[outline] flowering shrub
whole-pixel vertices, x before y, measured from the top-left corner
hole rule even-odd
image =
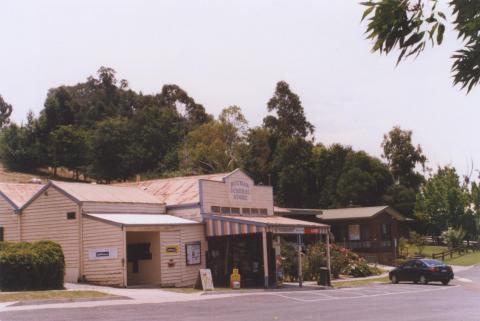
[[[331,268],[331,273],[333,278],[338,278],[340,274],[349,275],[356,277],[360,277],[373,275],[381,273],[378,269],[370,267],[365,260],[353,252],[335,244],[330,244]],[[320,268],[327,266],[326,244],[322,243],[316,243],[307,247],[302,263],[303,275],[304,280],[316,280],[319,274]],[[297,254],[293,244],[288,243],[282,245],[282,254],[285,258],[283,267],[285,277],[290,280],[296,280],[298,271],[297,264]]]

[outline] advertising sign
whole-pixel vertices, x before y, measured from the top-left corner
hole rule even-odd
[[[89,249],[88,251],[90,260],[101,260],[108,259],[117,258],[118,254],[117,248],[98,248],[96,249]]]
[[[165,252],[168,254],[175,254],[179,253],[179,245],[167,245],[165,248]]]

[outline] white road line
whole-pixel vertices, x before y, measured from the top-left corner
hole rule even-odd
[[[454,286],[434,288],[429,288],[420,290],[400,291],[384,293],[372,294],[361,295],[352,297],[352,296],[347,297],[335,296],[330,296],[324,293],[318,293],[318,295],[326,296],[325,298],[313,299],[304,299],[293,296],[284,295],[279,293],[267,293],[265,294],[278,296],[287,299],[289,299],[301,302],[314,302],[318,301],[339,300],[351,299],[362,298],[368,298],[385,296],[402,294],[419,293],[430,292],[444,290],[452,289],[460,286],[455,284]],[[297,293],[306,293],[319,292],[317,289],[312,291],[303,291]],[[285,293],[296,294],[293,292],[282,292]],[[327,290],[324,292],[331,291],[339,291],[337,290]]]
[[[468,283],[472,283],[473,281],[469,279],[465,278],[457,278],[455,279],[461,282]]]

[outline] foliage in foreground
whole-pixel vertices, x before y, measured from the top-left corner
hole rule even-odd
[[[332,243],[330,246],[331,264],[331,273],[333,278],[339,278],[340,275],[349,275],[353,277],[362,277],[380,274],[380,270],[367,264],[366,260],[349,250]],[[304,280],[318,280],[320,269],[327,266],[326,257],[326,244],[318,242],[308,246],[302,258],[302,271]],[[283,266],[284,278],[288,280],[296,280],[298,275],[298,263],[296,247],[295,243],[284,243],[282,246],[282,255],[284,259]]]
[[[0,242],[0,290],[5,291],[32,290],[62,289],[64,280],[65,264],[64,256],[61,247],[56,243],[49,241],[41,241],[32,243],[23,242],[15,243]]]

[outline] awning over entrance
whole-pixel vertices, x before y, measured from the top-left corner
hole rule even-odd
[[[216,236],[234,235],[267,232],[271,232],[277,234],[328,234],[329,226],[324,224],[317,223],[298,220],[276,216],[236,216],[226,215],[222,216],[218,215],[204,215],[204,219],[207,227],[207,237]]]
[[[123,214],[107,213],[109,214],[101,213],[86,213],[88,216],[120,225],[129,226],[172,225],[199,224],[198,222],[181,218],[175,216],[163,214]]]

